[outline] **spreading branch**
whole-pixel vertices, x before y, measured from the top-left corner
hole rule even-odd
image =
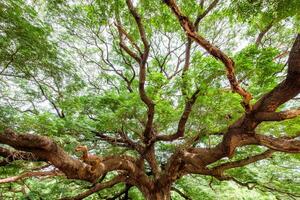
[[[175,0],[164,0],[164,1],[170,8],[176,16],[187,35],[189,37],[192,39],[201,46],[209,53],[218,60],[219,60],[224,64],[226,69],[227,77],[231,86],[232,90],[233,91],[237,93],[243,97],[243,101],[242,103],[245,108],[246,112],[250,112],[251,110],[250,100],[252,99],[252,95],[239,85],[238,81],[235,76],[234,67],[234,61],[223,52],[217,47],[212,44],[204,38],[198,34],[195,27],[191,22],[189,18],[182,13],[177,5]]]
[[[4,158],[0,163],[0,167],[2,165],[10,164],[9,163],[14,161],[17,160],[36,161],[44,161],[35,157],[33,153],[22,151],[16,151],[10,150],[6,148],[0,147],[0,156]]]
[[[143,184],[148,184],[148,179],[146,175],[137,167],[135,163],[135,159],[129,156],[123,155],[118,156],[118,155],[103,157],[98,159],[103,161],[97,166],[92,166],[96,169],[91,171],[91,166],[85,163],[80,160],[76,159],[69,155],[60,147],[54,142],[48,138],[44,136],[35,135],[31,134],[18,134],[10,129],[6,129],[3,133],[0,133],[0,143],[8,145],[15,148],[15,149],[32,153],[37,159],[48,161],[67,176],[67,178],[85,180],[90,182],[94,182],[100,177],[110,171],[121,170],[126,171],[133,177],[139,177],[138,183]]]
[[[255,42],[255,43],[258,47],[261,43],[263,38],[268,31],[272,28],[273,24],[274,23],[271,23],[265,27],[259,34]]]
[[[0,184],[7,183],[15,182],[21,180],[26,179],[24,178],[39,177],[43,177],[47,176],[48,177],[59,176],[64,175],[56,170],[52,170],[54,171],[46,171],[30,172],[26,172],[20,175],[6,178],[0,179]]]
[[[68,197],[60,199],[62,200],[80,200],[85,198],[101,190],[106,188],[110,188],[117,184],[125,181],[126,180],[126,176],[122,175],[118,175],[109,181],[101,183],[98,183],[94,186],[88,190],[78,195],[73,197]]]
[[[300,109],[295,109],[293,110],[284,111],[278,112],[260,112],[256,113],[255,118],[259,121],[280,121],[288,119],[291,119],[296,117],[300,115]]]
[[[179,121],[176,133],[171,135],[163,135],[157,136],[157,140],[168,141],[172,141],[179,138],[184,136],[185,129],[187,121],[192,110],[192,108],[194,104],[196,101],[198,95],[200,91],[200,89],[197,89],[193,94],[191,98],[187,100],[186,104],[185,105],[184,112],[183,112]]]
[[[228,162],[217,166],[213,168],[212,167],[212,171],[217,171],[218,173],[222,173],[226,170],[234,168],[242,167],[247,165],[258,161],[261,160],[271,157],[274,151],[272,150],[268,150],[260,154],[252,156],[250,156],[244,159],[239,160],[232,162]]]
[[[194,25],[197,31],[200,21],[214,8],[215,8],[219,1],[220,0],[214,0],[205,10],[205,11],[198,15],[194,23]]]

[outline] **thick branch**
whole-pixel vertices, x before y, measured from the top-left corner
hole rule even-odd
[[[280,121],[288,119],[291,119],[296,117],[300,115],[300,109],[295,109],[293,110],[284,111],[278,112],[260,112],[256,113],[255,118],[259,121]]]
[[[70,156],[54,142],[46,137],[30,134],[22,135],[24,134],[17,134],[9,129],[5,129],[4,133],[0,133],[0,143],[6,144],[11,146],[18,150],[20,150],[33,153],[35,157],[39,159],[46,160],[52,163],[56,167],[66,174],[68,178],[80,179],[84,180],[93,181],[98,178],[90,172],[88,166],[82,162],[73,158]]]
[[[274,150],[283,152],[292,153],[300,153],[300,140],[296,138],[289,138],[285,137],[275,138],[271,136],[259,135],[255,135],[255,137],[257,141],[258,144],[262,145]],[[299,135],[298,136],[299,138]]]
[[[48,161],[64,173],[65,173],[68,178],[84,180],[94,182],[101,176],[106,173],[110,171],[118,170],[122,170],[127,171],[130,175],[134,177],[138,176],[141,184],[147,184],[148,182],[147,176],[140,170],[139,170],[135,164],[135,159],[129,156],[112,156],[101,158],[99,156],[99,160],[104,160],[100,163],[96,163],[96,166],[92,166],[70,156],[66,152],[50,139],[46,137],[37,135],[29,134],[17,134],[8,128],[5,132],[0,134],[0,143],[6,144],[11,146],[19,150],[25,151],[33,153],[35,157],[39,159]],[[96,170],[92,170],[93,167]]]
[[[266,152],[261,155],[258,155],[242,161],[243,162],[234,162],[234,165],[229,164],[228,167],[235,167],[239,165],[242,166],[248,162],[257,161],[255,160],[270,156],[272,151],[278,151],[290,153],[300,153],[300,140],[297,139],[298,135],[292,138],[282,137],[278,138],[274,138],[270,136],[261,135],[257,134],[253,135],[245,134],[237,133],[239,134],[226,135],[232,139],[230,139],[231,143],[229,145],[231,149],[235,149],[242,146],[249,145],[259,145],[264,146],[269,148],[270,150]],[[227,152],[227,149],[224,149],[223,143],[220,144],[213,148],[207,149],[209,148],[191,148],[187,149],[183,156],[181,158],[187,163],[189,163],[195,166],[203,167],[216,161],[230,154],[230,152]],[[211,173],[208,171],[204,171],[204,173]]]
[[[295,41],[290,53],[288,61],[288,74],[286,79],[270,92],[265,95],[255,104],[254,109],[257,112],[274,112],[280,105],[297,96],[300,91],[300,35],[298,34]]]

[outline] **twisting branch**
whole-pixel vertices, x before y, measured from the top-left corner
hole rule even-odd
[[[123,35],[126,33],[128,35],[126,31],[124,29],[121,24],[119,20],[117,18],[117,22],[115,24],[117,27],[119,34],[120,43],[119,44],[122,49],[135,60],[139,63],[140,61],[141,63],[141,58],[133,51],[128,47],[126,45],[124,41],[124,39]],[[128,37],[130,36],[126,36]]]
[[[139,91],[140,97],[145,104],[147,105],[148,109],[147,115],[148,119],[146,125],[146,127],[144,133],[145,138],[145,142],[149,142],[149,141],[151,137],[152,127],[154,116],[154,107],[155,107],[154,103],[150,97],[148,97],[145,90],[146,70],[146,65],[149,54],[150,46],[147,40],[145,30],[141,20],[141,18],[134,7],[131,0],[126,0],[127,5],[132,16],[133,16],[138,27],[139,33],[144,46],[144,50],[142,56],[141,54],[141,59],[139,63],[140,68],[139,79]]]
[[[252,108],[251,109],[250,100],[252,99],[252,95],[239,85],[238,81],[235,76],[234,67],[234,61],[219,49],[197,33],[195,27],[191,22],[187,16],[183,15],[178,6],[177,5],[175,0],[164,0],[164,1],[170,8],[176,16],[187,35],[191,38],[210,53],[212,56],[219,60],[225,65],[226,69],[227,77],[233,91],[239,94],[243,97],[243,101],[242,103],[245,108],[246,112],[250,112]]]
[[[168,141],[172,141],[184,136],[185,129],[186,123],[192,110],[192,108],[196,101],[198,95],[200,91],[200,89],[196,89],[196,90],[191,97],[186,100],[184,111],[182,114],[178,124],[178,127],[176,133],[171,135],[163,135],[157,136],[157,140]],[[184,87],[182,91],[183,95],[185,96],[186,94],[185,89],[185,85],[186,81],[184,77],[188,70],[190,65],[190,55],[191,51],[192,41],[190,37],[188,37],[187,40],[186,48],[185,53],[185,61],[184,66],[182,71],[183,87]],[[195,32],[196,30],[197,32],[200,21],[217,5],[217,4],[219,0],[214,0],[203,13],[199,14],[196,19],[194,24],[195,28]]]
[[[90,182],[94,182],[101,176],[110,171],[121,170],[128,172],[130,176],[135,177],[139,177],[138,182],[141,184],[148,184],[148,179],[146,175],[142,172],[138,168],[135,163],[135,159],[130,156],[120,155],[122,156],[115,155],[102,158],[98,157],[101,163],[95,163],[98,165],[92,166],[89,164],[85,163],[80,160],[76,159],[69,155],[61,148],[55,143],[47,137],[37,135],[29,134],[17,134],[13,131],[9,129],[5,129],[4,133],[0,133],[0,143],[9,145],[15,148],[15,149],[33,153],[35,157],[39,159],[48,161],[65,174],[67,178],[85,180]]]

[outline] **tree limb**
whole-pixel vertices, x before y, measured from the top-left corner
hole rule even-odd
[[[94,193],[106,188],[110,188],[117,184],[125,181],[126,180],[126,176],[122,175],[118,175],[111,180],[106,182],[100,183],[98,183],[94,186],[88,190],[78,195],[73,197],[68,197],[60,199],[62,200],[80,200],[85,198],[93,194]]]
[[[220,0],[214,0],[206,9],[204,12],[198,15],[194,23],[194,25],[197,31],[199,24],[199,23],[212,9],[216,6],[219,1]]]
[[[176,192],[185,199],[188,200],[192,200],[190,197],[185,194],[175,187],[171,187],[171,191],[172,190]]]
[[[262,39],[267,32],[272,28],[273,24],[274,23],[271,23],[265,27],[259,34],[255,42],[255,43],[257,46],[261,44],[262,40]]]
[[[291,119],[296,117],[300,115],[300,108],[298,109],[290,110],[278,112],[260,112],[256,113],[255,118],[259,121],[280,121],[288,119]]]
[[[187,100],[186,104],[185,105],[184,111],[182,114],[178,124],[177,131],[175,134],[169,135],[161,135],[157,136],[156,140],[168,141],[172,141],[184,136],[185,128],[187,121],[192,110],[192,108],[194,104],[196,101],[198,95],[200,91],[200,89],[197,89],[193,94],[191,98]]]
[[[146,65],[149,54],[150,46],[147,40],[145,30],[141,20],[141,18],[134,7],[131,0],[126,0],[127,5],[132,16],[133,16],[138,27],[139,33],[143,43],[144,47],[144,51],[141,57],[141,59],[139,63],[140,68],[139,77],[139,92],[141,100],[145,103],[148,108],[147,115],[148,121],[147,119],[146,127],[144,133],[145,138],[145,142],[148,143],[151,138],[152,126],[154,118],[154,103],[146,93],[145,89],[146,71]]]
[[[35,177],[48,176],[52,177],[53,176],[62,176],[63,174],[55,170],[53,171],[46,171],[30,172],[26,172],[20,175],[6,178],[0,179],[0,184],[7,183],[15,182],[19,180],[21,180],[25,178]]]
[[[0,148],[0,156],[4,158],[5,159],[0,162],[0,166],[3,165],[9,164],[9,163],[14,161],[15,160],[19,160],[36,161],[43,161],[45,160],[41,160],[34,156],[35,155],[29,152],[19,151],[14,151],[1,147]]]
[[[5,129],[4,133],[0,133],[0,143],[6,144],[11,146],[16,149],[33,153],[35,157],[39,159],[48,161],[65,174],[67,178],[85,180],[90,182],[94,182],[101,176],[109,171],[120,170],[128,171],[127,172],[134,177],[138,176],[140,182],[143,182],[143,184],[147,184],[148,180],[145,174],[139,170],[136,165],[133,157],[123,155],[121,156],[116,155],[112,156],[108,156],[103,158],[98,158],[103,161],[97,166],[95,166],[95,171],[91,171],[91,166],[67,154],[64,150],[51,140],[44,136],[35,135],[31,134],[17,134],[13,131],[9,129]]]
[[[300,140],[296,138],[300,136],[298,134],[295,139],[293,138],[289,138],[285,137],[275,138],[271,136],[261,135],[256,134],[255,137],[257,141],[257,143],[264,146],[276,151],[279,151],[289,153],[300,153]]]
[[[191,38],[201,46],[209,53],[218,60],[219,60],[225,65],[227,74],[227,77],[231,86],[232,90],[237,93],[243,97],[243,101],[242,103],[245,108],[246,112],[250,112],[251,110],[250,100],[252,99],[252,95],[239,85],[238,81],[235,76],[234,67],[234,61],[219,49],[197,33],[195,27],[191,22],[187,16],[183,15],[178,6],[177,5],[175,0],[164,0],[164,1],[170,8],[176,16],[187,35]]]
[[[274,151],[272,150],[268,150],[260,154],[252,156],[247,157],[247,158],[231,162],[228,162],[217,166],[211,169],[211,170],[216,171],[220,172],[218,173],[222,173],[226,170],[239,167],[242,167],[251,163],[257,162],[257,161],[265,159],[271,157]]]

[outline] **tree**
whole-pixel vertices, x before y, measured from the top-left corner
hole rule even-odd
[[[196,195],[186,187],[199,187],[196,181],[200,176],[209,186],[230,180],[239,186],[259,191],[261,196],[295,199],[300,196],[297,184],[300,148],[298,95],[300,91],[300,37],[298,24],[300,5],[299,0],[241,1],[221,2],[217,0],[209,1],[177,1],[173,0],[155,1],[125,1],[49,2],[37,1],[35,5],[28,2],[7,0],[0,4],[1,32],[0,69],[1,79],[1,123],[0,144],[1,168],[9,172],[1,175],[0,183],[5,186],[2,193],[3,198],[42,198],[82,199],[86,197],[95,198],[120,199],[137,198],[168,200],[172,196],[177,199],[214,199],[207,194]],[[274,174],[281,162],[286,166],[298,165],[293,173],[280,169],[278,175]],[[42,191],[37,178],[46,177],[44,187],[51,187],[51,194]],[[111,196],[107,195],[109,187],[115,193]],[[83,158],[74,150],[84,153]],[[265,175],[259,179],[258,173]]]

